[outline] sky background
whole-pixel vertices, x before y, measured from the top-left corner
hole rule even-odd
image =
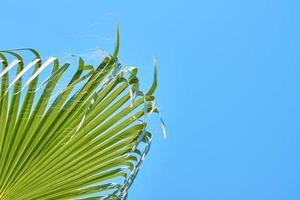
[[[71,53],[85,56],[92,61],[100,47],[110,52],[114,47],[114,41],[116,24],[120,24],[121,34],[120,60],[126,65],[140,67],[140,79],[148,86],[152,78],[152,58],[157,58],[159,75],[159,87],[156,93],[159,106],[167,127],[168,137],[164,141],[159,126],[159,121],[151,127],[155,138],[150,152],[129,194],[129,200],[184,200],[188,199],[215,200],[300,200],[300,163],[299,159],[300,147],[300,90],[300,61],[299,35],[300,3],[296,0],[205,0],[165,1],[157,0],[145,1],[133,0],[121,1],[95,0],[75,1],[68,0],[34,1],[2,0],[0,6],[0,50],[21,47],[33,47],[39,50],[43,55],[56,56],[67,60]]]

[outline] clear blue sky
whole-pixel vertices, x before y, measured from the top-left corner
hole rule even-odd
[[[140,173],[129,194],[129,200],[184,200],[188,199],[205,200],[300,200],[300,164],[299,160],[300,148],[300,64],[299,34],[300,4],[298,0],[199,0],[171,1],[153,0],[149,1],[131,0],[124,1],[98,0],[73,1],[69,0],[31,1],[2,0],[1,4],[0,19],[0,48],[33,47],[48,55],[63,57],[69,53],[87,54],[100,46],[110,51],[114,48],[115,25],[119,22],[121,29],[121,49],[120,58],[123,64],[140,66],[141,77],[146,83],[150,82],[152,70],[152,58],[157,57],[159,72],[159,88],[157,92],[158,103],[168,128],[168,139],[163,141],[158,125],[153,127],[155,137],[150,154],[147,158]]]

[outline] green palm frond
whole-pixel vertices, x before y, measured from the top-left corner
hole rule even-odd
[[[137,174],[143,160],[149,150],[152,136],[146,129],[147,124],[144,119],[147,114],[158,111],[154,104],[154,93],[156,86],[156,68],[154,82],[148,92],[144,93],[140,91],[136,68],[124,68],[118,63],[119,37],[118,32],[115,51],[113,55],[105,57],[97,67],[85,64],[84,60],[80,58],[77,70],[64,87],[60,88],[61,79],[67,76],[69,64],[60,65],[59,60],[52,57],[43,62],[38,52],[33,49],[19,49],[0,52],[2,70],[0,74],[1,84],[0,113],[0,199],[15,200],[46,199],[122,199],[126,198],[128,190]],[[31,52],[34,57],[27,65],[22,52]],[[52,67],[50,74],[46,79],[43,72]],[[58,87],[60,92],[55,92]]]

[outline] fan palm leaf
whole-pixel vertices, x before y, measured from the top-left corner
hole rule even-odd
[[[46,199],[122,199],[126,198],[128,190],[137,174],[143,160],[149,150],[152,136],[146,129],[147,124],[144,119],[147,114],[158,111],[154,104],[154,93],[156,86],[156,69],[153,83],[147,94],[140,91],[136,68],[123,68],[119,63],[117,58],[119,49],[119,33],[118,31],[115,50],[112,56],[106,56],[97,68],[87,64],[80,58],[77,70],[66,85],[56,92],[62,78],[66,77],[70,63],[61,65],[57,58],[52,57],[43,62],[38,52],[33,49],[19,49],[0,52],[0,57],[2,68],[0,75],[1,81],[0,116],[0,199],[15,200]],[[26,66],[23,51],[31,52],[34,57]],[[44,72],[51,67],[50,75],[45,78]],[[12,62],[7,61],[13,58]]]

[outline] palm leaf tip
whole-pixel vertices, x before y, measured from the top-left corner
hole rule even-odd
[[[156,87],[156,66],[154,82],[147,94],[139,90],[139,81],[136,68],[123,68],[117,60],[117,56],[119,49],[119,32],[118,30],[116,48],[112,56],[108,56],[97,66],[86,65],[83,59],[79,58],[78,68],[68,82],[63,80],[68,74],[69,64],[60,65],[57,58],[52,57],[45,61],[41,60],[39,53],[33,49],[17,49],[0,52],[2,69],[1,73],[0,124],[0,199],[26,200],[31,199],[125,199],[130,188],[150,147],[152,135],[147,129],[146,115],[156,111],[153,94]],[[33,57],[27,64],[23,54],[27,51],[31,52]],[[12,65],[9,65],[11,59],[19,60]]]

